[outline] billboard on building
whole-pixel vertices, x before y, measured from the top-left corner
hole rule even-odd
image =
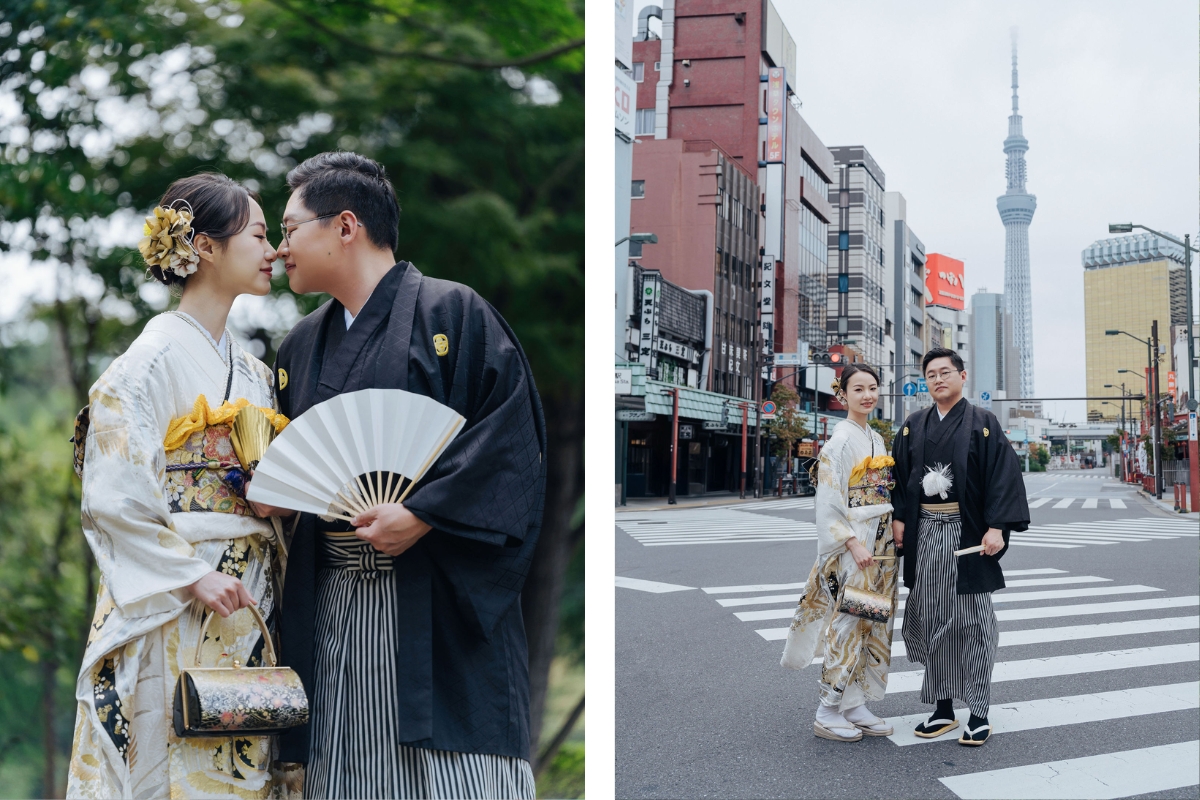
[[[635,134],[635,118],[637,87],[635,82],[621,68],[615,67],[615,132],[628,141],[632,141]]]
[[[940,306],[957,310],[965,310],[964,262],[936,253],[930,253],[927,257],[925,267],[926,304]]]
[[[768,69],[767,98],[766,102],[767,122],[766,163],[783,163],[785,150],[786,90],[785,69],[777,67]]]
[[[633,0],[615,0],[615,58],[617,65],[627,69],[633,69],[632,46],[632,12]]]

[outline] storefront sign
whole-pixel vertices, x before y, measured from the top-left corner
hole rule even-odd
[[[657,341],[657,348],[658,352],[664,353],[689,362],[694,359],[694,351],[691,347],[660,337]]]
[[[694,426],[690,424],[679,424],[679,440],[692,440],[694,433]]]
[[[786,116],[786,93],[785,70],[779,66],[768,70],[768,84],[766,105],[767,121],[766,163],[784,163],[784,151]]]
[[[630,422],[652,422],[656,420],[656,414],[652,412],[632,410],[617,410],[616,415],[617,421]]]
[[[615,71],[615,131],[629,141],[633,140],[635,133],[635,117],[637,90],[637,85],[619,66]]]
[[[647,365],[648,375],[658,376],[658,336],[661,290],[661,275],[653,270],[643,274],[640,298],[640,324],[639,361]]]
[[[627,395],[632,394],[633,388],[632,380],[633,378],[633,372],[632,368],[616,368],[615,373],[615,394],[622,395]]]
[[[703,429],[713,431],[723,431],[728,429],[728,425],[726,422],[712,421],[705,421],[703,424]]]

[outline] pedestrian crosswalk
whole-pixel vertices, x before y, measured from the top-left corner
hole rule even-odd
[[[780,510],[811,509],[815,507],[813,497],[787,497],[751,502],[739,502],[732,507],[741,510]]]
[[[1010,546],[1061,549],[1126,542],[1142,542],[1183,537],[1200,537],[1195,521],[1184,518],[1148,517],[1142,518],[1109,519],[1070,523],[1033,525],[1027,531],[1010,533]]]
[[[1113,497],[1067,497],[1063,498],[1047,497],[1034,497],[1029,499],[1029,508],[1034,509],[1048,506],[1051,509],[1058,510],[1071,508],[1082,509],[1097,509],[1101,508],[1124,509],[1128,507],[1124,499]]]
[[[755,543],[817,540],[815,523],[748,512],[739,507],[703,508],[616,514],[616,526],[645,546]],[[1183,537],[1200,537],[1194,521],[1183,518],[1147,517],[1036,525],[1023,532],[1010,534],[1010,546],[1064,549],[1124,543],[1141,543]]]
[[[716,544],[816,540],[816,526],[810,522],[791,520],[725,508],[693,509],[661,511],[616,515],[616,526],[646,546]]]
[[[1025,699],[993,704],[988,718],[997,737],[1015,736],[1023,731],[1062,729],[1062,737],[1071,738],[1074,725],[1200,709],[1200,682],[1193,679],[1200,656],[1200,595],[1171,595],[1156,586],[1120,583],[1107,576],[1078,574],[1052,567],[1005,571],[1007,588],[992,595],[1000,625],[999,649],[992,679],[1026,694]],[[1200,742],[1191,740],[1114,752],[1109,740],[1098,739],[1095,752],[1085,757],[940,777],[941,783],[961,798],[1114,798],[1193,787],[1200,784]],[[764,620],[790,620],[805,583],[702,587],[702,591],[760,638],[776,645],[763,651],[763,658],[777,659],[789,627],[758,627]],[[910,695],[915,706],[923,678],[922,665],[909,663],[900,633],[907,591],[901,588],[896,615],[887,695]],[[896,747],[928,746],[957,741],[954,735],[925,740],[912,735],[913,727],[929,715],[924,711],[886,719],[896,732],[888,738]],[[1061,696],[1047,696],[1039,687],[1060,676],[1073,676],[1077,691]],[[1010,650],[1029,645],[1043,645],[1036,651]],[[1011,623],[1042,619],[1035,627]],[[1170,673],[1171,665],[1183,665],[1187,671]],[[957,710],[960,722],[966,722],[967,709]]]

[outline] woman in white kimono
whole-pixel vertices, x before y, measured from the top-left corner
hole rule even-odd
[[[276,413],[270,369],[240,347],[224,327],[232,302],[239,294],[267,295],[276,252],[267,240],[264,213],[246,189],[223,175],[200,174],[173,183],[148,221],[140,248],[154,278],[182,293],[179,310],[157,315],[94,385],[76,428],[76,467],[82,478],[82,526],[101,573],[95,613],[77,684],[77,714],[68,779],[69,798],[259,798],[282,795],[285,786],[271,775],[271,737],[177,738],[170,714],[179,668],[192,665],[203,620],[211,608],[216,614],[201,647],[202,665],[261,664],[262,636],[247,606],[255,605],[268,620],[276,604],[284,550],[279,519],[262,517],[244,500],[246,479],[229,440],[230,424],[240,407],[257,406],[280,429],[287,421]]]
[[[848,419],[839,423],[820,452],[815,500],[818,554],[792,622],[781,662],[784,667],[800,670],[809,665],[818,654],[823,655],[820,679],[820,699],[813,730],[818,737],[840,741],[859,741],[864,736],[888,736],[892,728],[869,711],[864,703],[884,697],[890,658],[893,622],[881,623],[836,611],[842,588],[851,587],[891,597],[894,606],[897,590],[897,565],[891,529],[890,470],[893,462],[880,435],[868,426],[868,416],[878,402],[879,386],[877,373],[864,364],[848,364],[834,388],[840,402],[848,408]]]

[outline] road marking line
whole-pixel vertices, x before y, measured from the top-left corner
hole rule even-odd
[[[1039,658],[995,663],[991,683],[1014,681],[1179,663],[1200,661],[1200,642],[1187,643]],[[917,691],[921,689],[924,673],[924,669],[891,674],[886,693],[891,694]]]
[[[1008,546],[1025,546],[1049,548],[1062,549],[1075,549],[1084,547],[1086,545],[1078,544],[1060,544],[1044,542],[1034,542],[1011,539]]]
[[[1007,588],[1017,587],[1082,583],[1111,582],[1112,579],[1094,576],[1079,576],[1075,577],[1040,578],[1034,579],[1023,579],[1011,581],[1006,581]]]
[[[653,593],[666,593],[696,589],[692,587],[625,577],[615,576],[615,587],[624,588]]]
[[[1066,509],[1071,505],[1075,498],[1064,498],[1057,503],[1051,508],[1055,509]]]
[[[1038,508],[1047,503],[1051,502],[1054,498],[1046,497],[1042,497],[1028,503],[1028,507],[1031,509]]]
[[[1028,575],[1051,574],[1066,574],[1066,570],[1050,568],[1038,568],[1034,569],[1012,570],[1004,570],[1004,576]]]
[[[643,546],[675,546],[705,544],[724,544],[761,543],[795,541],[811,541],[817,539],[816,535],[786,535],[774,537],[763,537],[759,536],[745,537],[736,537],[720,539],[692,540],[649,542],[643,542]]]
[[[745,598],[717,599],[718,604],[725,607],[772,603],[798,603],[802,596],[801,594],[791,594],[787,595],[780,595],[762,596]]]
[[[1014,594],[999,593],[993,594],[992,599],[993,603],[1059,599],[1078,597],[1138,593],[1164,591],[1158,588],[1141,585],[1094,587],[1088,588],[1012,593]]]
[[[1097,504],[1098,498],[1088,498],[1084,500],[1082,507],[1084,509],[1093,509],[1097,508]]]
[[[800,583],[780,584],[766,584],[735,586],[713,587],[702,587],[702,591],[708,594],[749,592],[782,590],[793,589],[803,589],[805,585],[805,581]]]
[[[1200,707],[1200,681],[1181,683],[992,705],[988,713],[988,719],[996,734],[1008,733],[1192,709]],[[898,746],[906,746],[956,741],[956,736],[945,736],[934,739],[919,738],[913,732],[914,726],[927,719],[928,713],[891,717],[886,720],[896,731],[889,739]],[[965,725],[969,713],[965,708],[955,713]]]
[[[1110,506],[1115,509],[1123,509],[1127,507],[1125,503],[1122,499],[1114,498],[1109,497]]]
[[[963,800],[1086,800],[1106,800],[1197,785],[1197,753],[1200,748],[1200,740],[1051,762],[944,777],[938,780]]]

